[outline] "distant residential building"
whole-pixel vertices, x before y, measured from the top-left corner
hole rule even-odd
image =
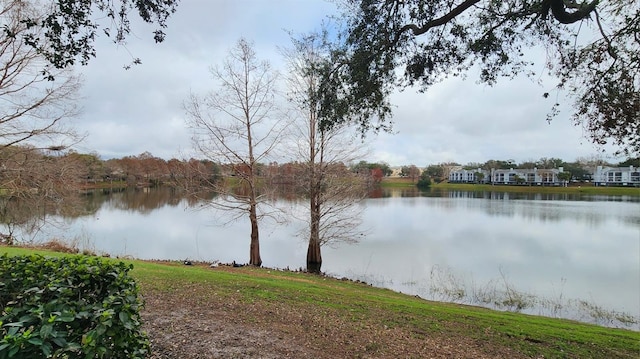
[[[489,171],[483,170],[479,168],[473,170],[469,170],[458,168],[450,171],[448,176],[449,182],[464,183],[490,183],[490,175]]]
[[[624,167],[611,167],[597,166],[596,170],[593,176],[594,185],[599,186],[633,186],[640,187],[640,169],[634,166]]]
[[[563,167],[559,167],[558,169],[540,169],[536,168],[530,169],[491,169],[491,182],[495,184],[518,184],[541,185],[557,185],[561,184],[561,180],[557,177],[559,173],[563,172]]]
[[[453,171],[449,174],[449,181],[460,183],[481,183],[504,184],[517,184],[540,185],[560,185],[563,181],[559,179],[558,174],[564,171],[562,166],[557,169],[539,169],[535,168],[531,169],[492,169],[488,171],[480,169],[470,170],[466,170],[462,169]]]
[[[396,167],[391,167],[391,175],[390,173],[389,177],[400,177],[401,169],[403,169],[399,166],[394,166]]]

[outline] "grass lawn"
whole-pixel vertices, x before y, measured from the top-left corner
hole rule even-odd
[[[382,179],[381,186],[384,188],[397,188],[410,187],[415,188],[417,180],[413,180],[408,178],[396,177],[386,177]]]
[[[527,186],[505,185],[473,184],[455,183],[441,182],[443,183],[432,184],[431,189],[472,191],[491,192],[507,192],[530,193],[551,193],[574,194],[601,195],[630,196],[640,196],[640,187],[597,187],[590,185],[562,187],[558,186]],[[404,188],[415,187],[415,183],[411,179],[403,178],[384,178],[381,184],[382,188]]]
[[[408,332],[410,340],[417,341],[433,338],[445,338],[451,341],[479,343],[486,347],[512,350],[519,357],[554,358],[640,358],[640,332],[603,327],[564,320],[497,311],[471,306],[433,302],[360,283],[301,273],[279,271],[252,267],[233,268],[224,266],[213,268],[203,265],[186,266],[176,262],[161,263],[132,260],[124,260],[134,264],[133,275],[141,287],[142,293],[164,293],[168,296],[181,291],[188,291],[190,299],[199,298],[204,304],[208,301],[234,298],[244,310],[236,310],[226,315],[237,315],[247,321],[247,314],[255,325],[277,321],[285,310],[295,314],[313,313],[325,320],[331,319],[334,340],[340,340],[341,335],[357,341],[359,337],[369,335],[376,330]],[[22,248],[1,246],[0,253],[15,255],[37,253],[48,255],[67,255]],[[388,343],[381,339],[367,348],[383,352]],[[285,316],[280,326],[291,320],[289,316]]]

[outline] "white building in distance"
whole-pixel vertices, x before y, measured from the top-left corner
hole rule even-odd
[[[599,186],[629,186],[640,187],[640,169],[633,166],[625,167],[608,167],[598,166],[594,174],[593,179],[594,185]]]
[[[560,185],[565,183],[559,179],[558,174],[564,172],[563,167],[556,169],[539,169],[535,168],[531,169],[492,169],[489,171],[480,169],[468,170],[461,169],[453,171],[449,174],[449,182],[460,183],[476,183],[514,185],[516,184],[525,185]]]

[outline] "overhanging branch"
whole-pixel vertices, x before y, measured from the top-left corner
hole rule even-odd
[[[480,1],[481,0],[467,0],[457,6],[448,13],[439,18],[432,20],[428,22],[424,25],[420,26],[413,24],[408,24],[403,26],[399,31],[399,35],[403,33],[404,31],[411,30],[416,37],[425,33],[430,29],[436,27],[441,26],[449,22]]]
[[[573,4],[566,5],[564,0],[546,0],[542,8],[550,8],[551,11],[555,19],[564,24],[571,24],[587,18],[596,8],[600,0],[594,0],[590,3],[577,5]],[[577,8],[577,10],[573,12],[567,12],[566,8]]]

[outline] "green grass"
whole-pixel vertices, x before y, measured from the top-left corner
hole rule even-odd
[[[640,333],[628,330],[608,328],[565,320],[497,311],[476,307],[427,301],[422,299],[362,284],[300,273],[245,267],[231,270],[213,269],[201,266],[185,266],[176,262],[158,263],[130,260],[123,260],[135,264],[132,274],[141,286],[143,295],[145,291],[173,292],[188,287],[200,292],[204,301],[214,293],[218,298],[240,294],[244,302],[268,305],[282,305],[305,312],[326,312],[351,322],[405,329],[416,335],[426,337],[437,335],[469,338],[512,348],[517,351],[534,357],[555,358],[636,358],[640,356]],[[6,252],[12,255],[36,253],[59,256],[63,254],[12,247],[0,247],[0,254]]]
[[[407,178],[393,177],[384,177],[380,185],[384,188],[402,188],[411,187],[415,188],[417,180],[415,181],[412,180]]]
[[[524,186],[477,184],[451,183],[443,182],[430,185],[432,189],[472,191],[487,192],[549,193],[568,194],[604,195],[627,196],[640,196],[640,187],[597,187],[590,185],[565,187],[547,186]],[[384,188],[406,188],[415,187],[415,183],[411,180],[406,178],[384,178],[380,185]]]
[[[584,186],[557,187],[553,186],[519,186],[499,185],[444,183],[432,185],[432,188],[437,189],[463,190],[468,191],[510,192],[529,193],[550,193],[573,194],[604,195],[627,196],[640,196],[640,187],[606,187]]]

